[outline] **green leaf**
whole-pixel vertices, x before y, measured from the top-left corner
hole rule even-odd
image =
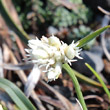
[[[105,92],[108,96],[110,102],[110,92],[106,86],[102,79],[96,71],[87,63],[84,64],[89,68],[99,81],[102,85]]]
[[[17,105],[21,110],[36,110],[36,109],[26,96],[25,96],[21,90],[11,82],[3,78],[0,78],[0,88],[4,89],[12,99]]]
[[[78,98],[82,106],[83,110],[87,110],[87,109],[84,99],[83,95],[81,91],[79,83],[75,75],[75,74],[70,66],[66,63],[64,64],[63,65],[63,69],[65,69],[71,78],[73,82],[76,92]]]
[[[0,82],[0,88],[1,88],[6,91],[6,92],[11,98],[15,103],[21,110],[24,109],[25,110],[29,110],[19,98],[13,91],[13,90],[9,88],[9,87],[4,84]]]
[[[110,28],[110,25],[106,26],[102,28],[101,28],[94,32],[85,37],[78,41],[77,42],[78,44],[79,42],[78,47],[82,47],[90,41],[95,38],[104,31],[109,28]]]
[[[17,37],[21,37],[19,38],[26,43],[28,43],[26,42],[30,39],[26,32],[22,29],[14,22],[12,18],[8,12],[8,11],[5,6],[3,2],[3,0],[0,0],[0,13],[9,27],[19,36]]]
[[[72,69],[77,78],[84,83],[85,82],[87,84],[89,84],[99,88],[102,88],[102,85],[98,82],[91,79],[86,76],[85,76],[77,71],[73,69]],[[110,86],[108,85],[107,84],[107,88],[110,89]]]

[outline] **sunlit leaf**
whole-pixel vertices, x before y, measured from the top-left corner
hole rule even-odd
[[[87,63],[84,64],[89,68],[99,81],[102,85],[103,88],[105,92],[108,96],[108,97],[110,101],[110,92],[106,86],[106,85],[98,73]]]
[[[78,41],[77,40],[77,44],[79,41],[78,47],[82,47],[90,41],[95,38],[107,29],[110,28],[110,25],[106,26],[102,28],[101,28],[90,34]]]
[[[21,90],[11,82],[3,78],[0,78],[0,88],[4,89],[6,92],[7,94],[8,92],[8,94],[11,98],[21,110],[36,110],[36,109],[28,99],[23,93],[22,91],[21,93]]]
[[[77,78],[83,82],[84,83],[89,84],[95,86],[99,88],[102,88],[102,85],[98,82],[94,80],[89,78],[81,73],[80,73],[77,71],[73,69],[72,69]],[[110,86],[108,85],[107,84],[107,88],[110,89]]]

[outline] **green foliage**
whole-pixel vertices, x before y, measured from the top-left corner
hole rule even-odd
[[[77,4],[82,4],[82,0],[68,0],[71,2]]]
[[[80,25],[79,28],[74,28],[73,31],[73,37],[76,41],[90,34],[92,31],[90,28],[84,25]],[[94,44],[96,40],[94,39],[92,40],[83,47],[83,48],[87,50],[88,49],[90,49]]]
[[[65,7],[61,5],[55,5],[52,1],[48,0],[47,1],[33,0],[34,1],[25,0],[21,1],[17,0],[13,0],[13,2],[15,5],[20,17],[20,19],[25,29],[28,28],[29,28],[30,22],[27,18],[27,16],[30,12],[34,11],[35,15],[36,16],[34,16],[37,21],[35,21],[39,24],[43,23],[41,18],[43,18],[46,24],[47,23],[48,25],[48,21],[51,25],[53,25],[59,28],[62,27],[67,27],[73,25],[75,25],[80,22],[87,23],[91,16],[91,11],[83,4],[82,0],[70,0],[70,4],[71,3],[79,5],[75,8],[78,10],[70,10]],[[55,2],[57,2],[56,0]]]
[[[13,20],[12,16],[10,16],[10,15],[7,10],[7,9],[4,4],[3,0],[0,0],[0,13],[9,27],[22,39],[26,44],[27,42],[27,41],[29,38],[28,34],[22,29],[17,25],[16,24]]]
[[[91,10],[84,5],[82,1],[83,0],[69,0],[68,2],[76,5],[76,10],[66,8],[66,7],[61,4],[56,0],[55,1],[47,0],[46,1],[38,0],[28,1],[30,0],[13,0],[13,4],[14,3],[18,13],[23,26],[25,30],[29,31],[33,26],[32,25],[34,21],[34,26],[36,26],[40,31],[40,27],[47,28],[44,30],[47,30],[48,26],[52,26],[51,25],[57,28],[57,29],[64,28],[69,28],[68,43],[72,41],[73,39],[76,40],[76,41],[85,36],[91,32],[91,29],[85,26],[84,24],[89,22],[88,21],[91,19],[92,14]],[[28,17],[28,15],[32,15],[30,14],[34,14],[30,20]],[[78,24],[79,26],[79,28],[76,28],[71,30],[71,28],[76,27]],[[57,3],[61,5],[57,5],[54,3]],[[88,45],[87,48],[91,46],[92,45]],[[93,45],[94,43],[95,42],[90,43]],[[81,25],[82,24],[84,25]]]
[[[68,10],[67,8],[60,6],[56,8],[53,21],[53,24],[58,27],[66,27],[78,24],[81,22],[83,23],[87,23],[90,18],[92,14],[90,10],[83,4],[79,3],[81,4],[76,3],[78,4],[77,10]]]
[[[3,78],[0,78],[0,88],[4,90],[5,90],[5,91],[15,103],[20,109],[21,110],[36,110],[36,109],[33,105],[23,93],[22,91],[21,93],[21,90],[11,82]]]
[[[82,38],[87,35],[91,32],[91,29],[90,28],[85,26],[86,25],[81,25],[80,25],[78,30],[78,28],[74,28],[73,31],[78,38]]]
[[[110,25],[106,26],[97,30],[94,32],[90,34],[78,41],[76,42],[79,42],[78,47],[82,47],[87,44],[87,43],[95,38],[107,29],[110,28]]]
[[[110,92],[106,86],[106,85],[98,73],[87,63],[84,64],[89,68],[99,81],[102,85],[103,88],[105,92],[108,96],[110,102]]]
[[[72,25],[73,23],[76,24],[77,20],[75,19],[73,20],[74,17],[73,16],[71,13],[72,12],[68,12],[70,11],[65,8],[61,6],[62,7],[58,7],[55,12],[55,15],[53,16],[55,16],[53,20],[53,25],[60,27],[67,27]]]
[[[87,108],[83,97],[82,92],[81,92],[79,83],[76,77],[75,73],[67,63],[65,64],[63,64],[63,69],[65,69],[71,78],[73,82],[76,92],[78,98],[80,102],[83,109],[83,110],[87,110]],[[109,28],[110,28],[110,26],[106,26],[98,30],[83,38],[81,40],[77,41],[79,43],[78,47],[82,47],[89,42],[94,38],[95,38],[104,31]],[[95,75],[98,79],[102,85],[109,98],[110,98],[110,93],[107,88],[106,86],[101,79],[97,73],[90,67],[86,64],[89,68]]]
[[[81,39],[91,33],[92,31],[90,28],[84,25],[79,25],[79,27],[77,27],[73,28],[69,34],[67,40],[68,38],[69,43],[71,43],[71,41],[74,41],[72,40],[77,41]],[[85,49],[90,49],[92,45],[93,46],[95,42],[95,39],[93,39],[93,40],[88,43],[88,44],[83,47]]]
[[[32,11],[32,4],[30,0],[12,0],[18,13],[20,20],[21,21],[24,28],[24,29],[28,29],[31,24],[31,20],[30,22],[27,18],[28,13]]]
[[[0,88],[1,88],[7,92],[8,94],[17,105],[20,109],[27,110],[34,110],[36,109],[31,103],[19,89],[20,88],[17,88],[14,84],[7,80],[2,78],[0,78]],[[70,77],[71,77],[75,87],[76,93],[81,104],[84,110],[88,110],[87,109],[82,93],[80,89],[80,87],[77,79],[74,72],[73,72],[71,68],[68,64],[64,64],[63,67],[68,73]],[[2,3],[2,0],[0,0],[0,7],[1,5],[0,10],[1,8],[0,13],[1,11],[2,15],[6,21],[9,26],[10,24],[10,27],[15,28],[17,29],[15,30],[13,31],[17,32],[18,29],[19,33],[23,36],[19,36],[21,39],[21,40],[25,41],[23,39],[26,38],[24,39],[29,39],[25,36],[28,34],[22,34],[25,32],[21,29],[19,29],[10,17],[6,10],[5,9]],[[78,41],[79,43],[78,47],[82,47],[94,38],[95,38],[104,31],[109,28],[110,28],[110,26],[105,26],[107,27],[104,27],[94,32],[89,35]],[[51,15],[51,13],[47,13],[50,15]],[[44,13],[43,17],[45,15]],[[9,21],[11,22],[8,22]]]
[[[72,29],[68,39],[77,41],[82,38],[86,36],[92,32],[92,30],[88,27],[84,25],[79,25],[79,27],[76,27]]]
[[[73,82],[76,92],[78,98],[80,102],[83,109],[83,110],[87,110],[87,105],[86,107],[85,101],[83,97],[83,95],[81,91],[81,89],[79,85],[79,83],[74,72],[68,64],[63,64],[63,67],[67,72],[71,78]]]

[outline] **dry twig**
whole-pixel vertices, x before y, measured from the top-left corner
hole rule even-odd
[[[109,24],[110,20],[110,12],[107,11],[100,7],[97,8],[103,13],[106,14],[103,19],[102,22],[101,26],[103,27]],[[110,61],[110,53],[108,51],[106,47],[105,37],[105,33],[104,31],[101,35],[100,40],[101,38],[101,44],[105,54],[108,60]]]

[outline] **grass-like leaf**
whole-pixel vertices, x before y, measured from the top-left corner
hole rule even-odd
[[[8,92],[8,94],[11,98],[21,110],[36,110],[36,109],[26,96],[25,96],[21,90],[11,82],[3,78],[0,78],[0,88],[4,89],[6,92],[7,94]]]
[[[13,91],[13,90],[4,84],[0,82],[0,89],[1,87],[4,91],[5,89],[5,91],[11,98],[19,108],[20,110],[24,109],[25,110],[29,110],[19,98]]]
[[[78,44],[79,42],[78,47],[82,47],[90,41],[95,38],[100,34],[106,30],[106,29],[110,28],[110,25],[106,26],[102,28],[101,28],[90,34],[78,41],[77,42]]]
[[[99,88],[103,88],[101,84],[98,82],[91,79],[84,75],[73,69],[72,69],[77,78],[83,82],[84,83],[85,81],[85,83]],[[110,89],[110,86],[108,85],[107,84],[107,88]]]
[[[101,78],[97,72],[87,63],[84,64],[89,68],[99,81],[102,85],[104,90],[108,96],[110,102],[110,92]]]
[[[73,82],[76,92],[78,98],[82,106],[83,110],[87,110],[87,107],[84,100],[83,95],[81,91],[79,83],[75,75],[75,74],[71,68],[66,62],[64,65],[63,63],[63,69],[65,69],[71,78]]]
[[[10,28],[20,37],[20,39],[26,43],[28,43],[26,42],[30,39],[27,33],[22,29],[15,23],[10,15],[7,10],[3,2],[3,0],[0,0],[0,12],[5,21]]]

